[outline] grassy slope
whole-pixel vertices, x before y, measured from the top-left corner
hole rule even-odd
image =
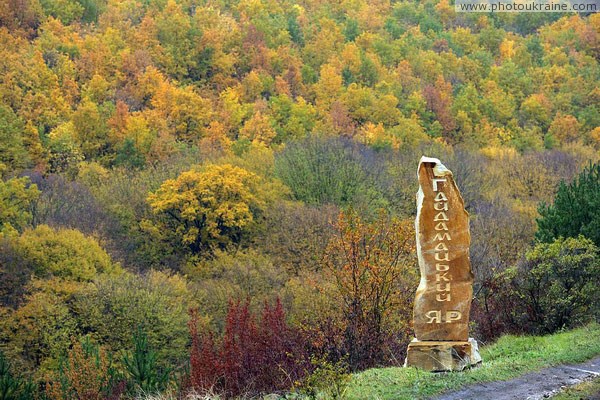
[[[520,337],[514,336],[504,336],[497,343],[481,348],[483,363],[481,367],[462,372],[436,374],[421,371],[414,368],[398,368],[372,369],[355,375],[349,385],[347,394],[349,399],[415,399],[424,398],[473,383],[509,379],[528,372],[559,364],[581,362],[600,354],[600,325],[592,324],[585,327],[570,331],[543,337],[533,336]]]

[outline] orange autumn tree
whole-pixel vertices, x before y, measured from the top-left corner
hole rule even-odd
[[[50,400],[71,400],[75,399],[98,400],[102,400],[110,397],[111,393],[111,363],[104,350],[100,347],[90,342],[87,336],[83,341],[78,341],[72,338],[72,346],[58,373],[47,383],[46,390],[47,395]]]
[[[389,217],[385,212],[381,211],[377,219],[372,222],[365,221],[353,210],[341,212],[335,225],[336,233],[329,243],[324,256],[324,265],[335,279],[343,303],[346,326],[345,339],[349,364],[354,370],[366,368],[392,361],[398,355],[394,344],[407,339],[412,308],[412,301],[418,280],[417,273],[415,251],[414,229],[411,222]]]

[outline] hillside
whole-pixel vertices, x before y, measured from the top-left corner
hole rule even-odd
[[[422,155],[437,157],[452,170],[471,219],[471,265],[475,276],[471,334],[481,342],[491,342],[505,334],[545,335],[581,326],[599,318],[600,230],[600,15],[533,13],[457,13],[448,1],[382,1],[292,2],[285,0],[0,0],[0,393],[12,393],[10,399],[136,399],[141,393],[183,396],[192,392],[217,394],[225,398],[292,392],[309,397],[326,374],[340,376],[400,364],[412,335],[412,307],[418,276],[414,224],[417,162]],[[491,371],[484,368],[461,379]]]
[[[424,142],[464,144],[474,148],[505,146],[520,150],[552,148],[575,142],[600,147],[598,100],[599,15],[586,16],[551,14],[501,14],[455,13],[447,2],[323,2],[249,1],[233,2],[102,0],[9,0],[0,11],[2,51],[0,94],[5,143],[0,159],[9,169],[33,167],[54,173],[74,169],[80,161],[97,161],[106,167],[120,165],[137,167],[163,160],[189,146],[208,154],[229,149],[240,153],[253,142],[273,146],[313,133],[352,137],[371,146],[398,148]]]

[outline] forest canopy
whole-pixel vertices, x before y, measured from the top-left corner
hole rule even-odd
[[[577,141],[597,149],[600,145],[598,98],[598,41],[600,17],[540,13],[527,17],[515,13],[486,15],[455,12],[448,2],[395,2],[287,3],[283,1],[200,2],[196,1],[72,0],[10,0],[0,9],[1,63],[0,118],[1,134],[0,161],[10,170],[31,166],[51,173],[75,170],[80,161],[96,161],[106,167],[121,165],[135,167],[164,160],[184,147],[241,152],[254,142],[273,147],[315,133],[350,137],[376,148],[399,147],[434,142],[473,147],[511,147],[520,151],[557,148]]]
[[[213,391],[226,397],[292,390],[305,395],[325,390],[318,381],[345,382],[348,371],[400,364],[412,334],[410,319],[418,275],[413,226],[417,163],[422,154],[440,158],[453,172],[471,217],[471,262],[475,274],[472,335],[485,342],[505,333],[553,332],[600,318],[600,301],[591,283],[599,271],[598,212],[600,137],[600,14],[508,13],[498,14],[456,13],[448,0],[405,1],[173,0],[8,0],[0,2],[0,381],[24,399],[39,394],[51,399],[91,398],[132,399],[142,391],[178,394]]]

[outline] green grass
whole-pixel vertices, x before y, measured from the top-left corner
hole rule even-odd
[[[575,400],[588,399],[589,397],[594,395],[599,396],[600,394],[600,377],[568,388],[556,395],[551,398],[554,400]]]
[[[347,390],[347,398],[356,400],[369,399],[377,400],[392,399],[396,400],[425,398],[474,383],[510,379],[528,372],[559,364],[581,362],[600,354],[600,324],[591,324],[582,328],[547,336],[504,336],[495,343],[480,349],[483,363],[480,367],[461,372],[443,373],[431,373],[413,368],[394,368],[373,369],[354,375]]]

